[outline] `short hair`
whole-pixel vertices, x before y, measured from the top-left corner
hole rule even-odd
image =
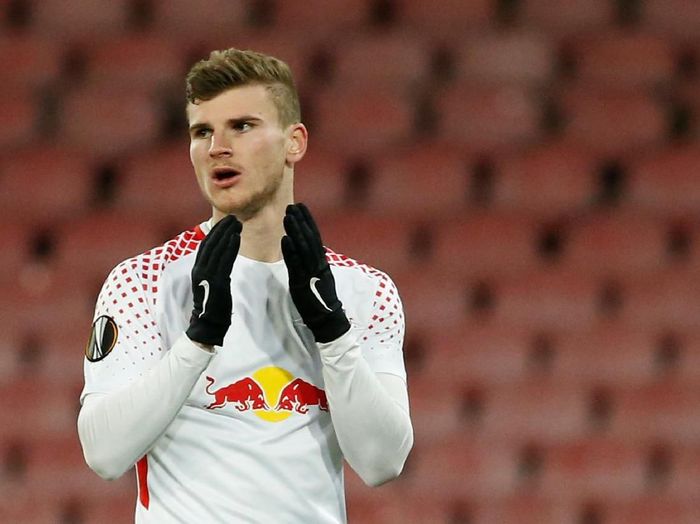
[[[277,110],[280,124],[285,127],[301,121],[300,105],[291,70],[285,62],[274,57],[253,51],[230,48],[225,50],[216,50],[211,52],[209,58],[198,61],[190,70],[186,77],[186,98],[189,103],[197,104],[202,101],[210,100],[229,89],[241,86],[258,84],[266,87]]]

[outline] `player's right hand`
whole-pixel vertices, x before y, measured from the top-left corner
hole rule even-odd
[[[230,325],[232,312],[231,275],[233,265],[239,250],[242,225],[235,216],[229,215],[219,221],[201,243],[198,250],[192,271],[193,310],[186,334],[192,341],[207,345],[223,345],[223,339]]]

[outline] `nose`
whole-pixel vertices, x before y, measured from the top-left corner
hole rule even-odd
[[[212,157],[231,156],[232,150],[229,142],[226,138],[223,133],[213,133],[212,136],[209,151],[209,155]]]

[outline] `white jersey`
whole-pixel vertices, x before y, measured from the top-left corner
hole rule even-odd
[[[136,523],[207,522],[339,523],[346,520],[341,452],[333,428],[324,389],[319,352],[312,335],[299,316],[288,290],[288,275],[284,261],[264,263],[238,255],[230,278],[233,301],[232,323],[223,344],[199,378],[185,404],[170,425],[136,466],[139,494],[136,506]],[[119,264],[108,276],[97,301],[93,333],[84,364],[85,386],[80,399],[92,393],[107,393],[122,387],[143,374],[163,356],[187,328],[192,308],[191,272],[198,246],[209,227],[203,224],[156,248]],[[403,310],[394,284],[384,273],[328,250],[326,254],[336,281],[337,292],[354,330],[358,330],[363,356],[374,371],[405,377],[402,349],[404,330]]]

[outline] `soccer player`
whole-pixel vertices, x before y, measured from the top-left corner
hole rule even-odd
[[[301,122],[298,99],[289,67],[280,60],[253,51],[216,51],[190,69],[186,84],[191,160],[200,189],[212,207],[212,218],[154,249],[120,263],[109,274],[98,297],[91,336],[87,346],[78,430],[86,462],[101,477],[114,480],[135,464],[138,487],[135,520],[140,523],[200,522],[336,523],[346,521],[342,463],[344,458],[368,485],[379,485],[399,476],[413,442],[403,357],[404,316],[397,290],[387,274],[324,247],[312,213],[293,197],[294,168],[307,149],[307,130]]]

